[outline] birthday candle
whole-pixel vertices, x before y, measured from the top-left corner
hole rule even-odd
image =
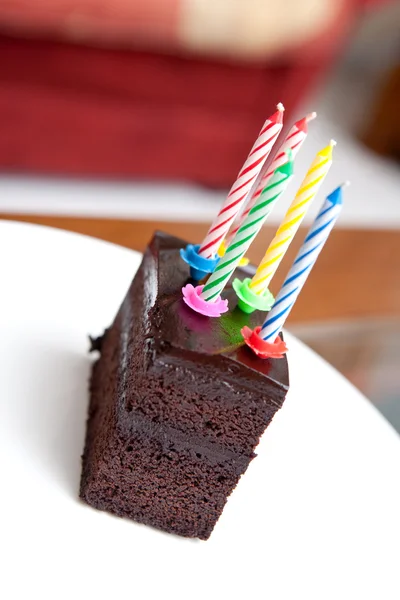
[[[282,128],[284,108],[282,104],[278,104],[276,113],[269,118],[265,123],[250,153],[230,191],[227,198],[199,248],[199,256],[207,258],[213,258],[237,214],[243,205],[271,150]]]
[[[296,122],[290,130],[287,136],[275,156],[272,163],[263,176],[251,201],[254,202],[260,194],[270,178],[278,167],[285,163],[286,159],[286,155],[289,149],[292,151],[293,159],[295,158],[306,138],[308,133],[308,122],[316,118],[316,112],[313,112]]]
[[[286,188],[292,176],[293,170],[293,162],[291,153],[289,153],[287,162],[276,170],[273,176],[253,207],[230,245],[227,249],[225,254],[219,261],[214,271],[204,286],[204,287],[199,297],[206,301],[215,301],[225,286],[237,266],[254,239],[282,193]]]
[[[281,330],[321,251],[342,209],[342,185],[332,192],[326,199],[322,206],[320,211],[307,235],[303,244],[277,296],[274,304],[259,332],[259,336],[266,341],[273,343]]]
[[[274,158],[266,173],[261,179],[260,183],[251,199],[247,202],[241,215],[239,216],[237,225],[232,230],[227,237],[227,241],[226,245],[228,245],[239,229],[257,200],[257,199],[277,168],[286,162],[286,155],[289,149],[292,151],[293,158],[295,158],[307,136],[308,130],[307,123],[316,117],[316,113],[314,112],[308,115],[294,124]]]
[[[249,285],[253,292],[257,294],[263,294],[267,288],[283,257],[294,237],[306,213],[317,193],[332,164],[332,148],[337,143],[332,140],[329,145],[318,153],[305,177],[274,238],[268,248]]]

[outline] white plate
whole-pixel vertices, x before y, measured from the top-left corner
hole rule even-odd
[[[392,599],[399,598],[398,556],[400,491],[399,486],[400,443],[397,434],[354,388],[310,350],[288,335],[292,391],[259,446],[259,456],[251,465],[230,500],[209,542],[181,539],[88,508],[77,499],[87,404],[87,382],[91,360],[87,353],[87,333],[100,333],[111,321],[138,264],[141,255],[94,239],[30,225],[0,223],[1,273],[0,317],[0,447],[1,451],[0,544],[1,559],[0,594],[1,599],[136,599],[259,598],[297,600]]]

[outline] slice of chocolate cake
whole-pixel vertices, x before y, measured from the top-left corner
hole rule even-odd
[[[219,318],[209,318],[196,314],[183,303],[181,288],[189,279],[189,268],[181,259],[179,251],[187,242],[158,232],[144,254],[142,263],[113,324],[96,344],[101,356],[94,365],[90,388],[90,402],[80,495],[90,506],[180,535],[208,539],[230,494],[252,459],[260,437],[283,402],[288,388],[287,358],[263,360],[257,357],[244,345],[240,330],[245,324],[254,327],[263,321],[262,313],[247,315],[235,308],[236,298],[230,287],[223,295],[229,299],[231,310]],[[247,269],[237,273],[242,278],[250,273]]]

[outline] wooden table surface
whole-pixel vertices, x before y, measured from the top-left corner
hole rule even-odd
[[[335,229],[332,234],[290,316],[290,322],[311,321],[338,319],[400,316],[400,231],[395,231]],[[144,249],[154,230],[159,229],[181,237],[192,242],[199,242],[207,229],[207,223],[186,223],[67,217],[0,214],[0,219],[9,219],[39,224],[81,233],[140,251]],[[306,232],[300,230],[271,285],[272,292],[276,293]],[[256,263],[260,260],[275,230],[267,226],[256,239],[248,253],[249,258]]]

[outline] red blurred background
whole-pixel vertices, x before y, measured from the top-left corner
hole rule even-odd
[[[144,0],[128,3],[111,0],[64,0],[60,2],[37,0],[34,4],[27,0],[16,2],[0,2],[0,153],[0,167],[3,171],[101,177],[188,180],[216,187],[229,187],[260,125],[279,100],[285,104],[289,124],[291,114],[343,49],[360,14],[383,4],[382,0],[292,0],[285,3],[269,0],[263,4],[250,0],[231,4],[231,12],[225,15],[223,2],[204,2],[201,11],[197,0]]]

